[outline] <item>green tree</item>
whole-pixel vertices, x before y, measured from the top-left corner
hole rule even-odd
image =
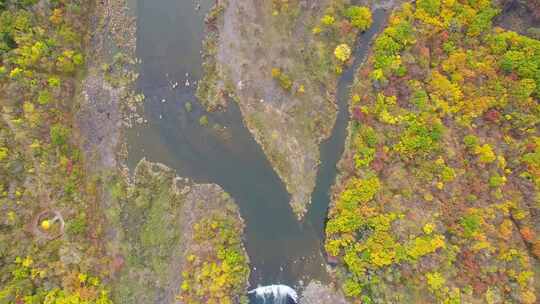
[[[440,0],[418,0],[416,3],[418,8],[423,10],[429,14],[429,15],[434,16],[439,15],[440,12],[441,2]]]
[[[352,25],[362,31],[367,30],[371,26],[372,22],[372,14],[369,8],[362,6],[351,6],[346,10],[345,14],[350,20]]]
[[[335,49],[334,54],[337,59],[343,62],[347,61],[350,57],[352,52],[350,48],[347,44],[339,44]]]
[[[51,127],[50,132],[50,136],[52,144],[56,146],[62,146],[66,144],[68,139],[69,139],[71,133],[70,129],[60,124],[56,124]]]

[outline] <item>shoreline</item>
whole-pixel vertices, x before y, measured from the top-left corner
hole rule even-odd
[[[148,289],[145,296],[163,290],[163,294],[157,297],[166,296],[169,302],[179,294],[182,283],[182,271],[187,252],[198,246],[196,242],[189,245],[185,245],[170,257],[170,263],[179,267],[159,281],[168,282],[166,286],[152,288],[153,284],[136,287],[122,284],[126,271],[133,274],[144,270],[128,264],[130,253],[121,248],[132,246],[130,240],[125,236],[130,226],[123,226],[120,219],[136,211],[126,211],[124,206],[134,199],[128,193],[146,191],[145,179],[139,172],[149,171],[141,168],[157,167],[155,178],[151,178],[148,182],[156,178],[160,180],[165,176],[175,176],[175,172],[163,165],[141,160],[132,174],[126,166],[128,147],[124,130],[143,120],[137,113],[141,106],[144,96],[135,93],[137,74],[136,67],[140,62],[135,58],[136,36],[135,31],[136,19],[129,15],[125,0],[111,0],[102,6],[98,5],[97,9],[98,27],[94,35],[92,46],[93,61],[89,63],[88,74],[84,81],[83,101],[79,115],[79,124],[87,142],[85,148],[88,159],[92,159],[91,169],[100,177],[102,188],[101,205],[106,209],[105,213],[109,226],[106,239],[108,250],[108,255],[113,257],[112,263],[116,265],[113,269],[114,294],[122,290],[130,289],[142,291]],[[184,190],[168,190],[163,193],[184,197],[186,192],[197,197],[212,193],[217,193],[207,203],[214,204],[213,210],[219,212],[225,205],[215,204],[221,196],[227,194],[218,186],[193,183],[176,176],[173,180],[182,180],[190,186]],[[180,239],[193,238],[192,231],[187,229],[185,215],[168,224],[179,223],[185,229],[176,229],[175,238]],[[243,221],[235,207],[226,207],[233,208],[233,213],[226,217],[243,227]],[[187,209],[182,205],[172,206],[168,208],[178,209],[178,217],[182,213],[186,214]],[[209,215],[199,213],[196,218],[192,218],[190,222],[203,220]],[[247,292],[249,273],[243,275],[244,288]],[[241,244],[241,250],[248,262],[247,254]],[[171,238],[169,246],[177,247],[175,242]],[[241,292],[236,291],[230,295],[240,297]],[[193,199],[184,198],[185,202],[194,203]],[[104,37],[112,37],[112,41],[103,41]],[[166,202],[155,201],[156,207]],[[113,54],[112,49],[122,52]],[[115,193],[121,189],[123,194]],[[238,237],[243,238],[241,230]]]
[[[320,164],[320,144],[330,137],[337,117],[338,107],[336,103],[337,81],[341,72],[336,73],[333,68],[341,70],[348,66],[350,62],[338,63],[333,54],[334,47],[340,43],[352,45],[358,31],[354,27],[342,35],[334,34],[312,34],[311,26],[317,27],[325,9],[342,12],[345,8],[326,1],[299,9],[303,12],[296,15],[295,8],[273,8],[284,10],[270,15],[271,8],[269,3],[264,4],[264,8],[255,9],[252,5],[236,1],[216,1],[216,8],[208,19],[212,21],[208,29],[209,44],[204,57],[207,70],[197,94],[203,98],[202,103],[210,110],[227,106],[225,97],[230,96],[240,107],[244,123],[262,149],[291,196],[290,205],[299,220],[303,218],[310,206]],[[318,47],[324,55],[310,53],[310,47]],[[326,65],[318,70],[314,68],[316,64]],[[218,83],[210,88],[207,83]],[[301,46],[304,41],[309,47]],[[253,17],[245,18],[244,13]]]

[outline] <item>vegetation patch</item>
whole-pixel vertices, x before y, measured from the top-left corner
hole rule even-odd
[[[197,185],[186,179],[177,177],[173,171],[162,165],[143,160],[137,165],[132,184],[128,184],[122,179],[116,179],[114,185],[115,199],[120,207],[116,217],[112,214],[108,215],[112,222],[115,218],[122,234],[119,244],[120,250],[117,257],[122,262],[118,277],[114,282],[113,296],[116,302],[152,302],[159,301],[172,302],[179,298],[183,303],[236,303],[245,296],[249,274],[248,259],[242,243],[243,224],[234,201],[222,189],[215,185]]]
[[[341,177],[335,188],[326,231],[326,252],[339,260],[338,278],[347,297],[365,303],[536,303],[538,294],[540,229],[539,208],[538,141],[540,69],[540,41],[493,26],[493,19],[501,10],[489,1],[456,1],[420,0],[413,4],[407,2],[390,17],[387,28],[376,38],[370,58],[357,72],[351,95],[348,145],[340,165]]]
[[[120,152],[122,127],[128,125],[142,97],[129,90],[138,73],[133,70],[134,23],[126,14],[125,1],[84,1],[74,0],[42,1],[26,0],[22,1],[0,1],[0,200],[0,303],[108,303],[173,301],[180,291],[186,250],[196,254],[200,238],[194,239],[191,224],[218,216],[223,223],[215,233],[224,236],[208,258],[209,263],[216,260],[234,267],[225,269],[227,288],[207,293],[211,297],[235,304],[244,293],[249,273],[246,256],[241,243],[243,225],[233,201],[216,185],[196,185],[178,178],[168,169],[144,161],[139,167],[132,184],[119,165],[124,161]],[[202,303],[206,301],[193,298],[192,303]]]
[[[0,221],[0,303],[111,303],[108,287],[103,281],[107,274],[100,267],[106,263],[97,240],[100,235],[99,221],[94,220],[100,216],[92,207],[96,197],[96,183],[85,173],[85,163],[80,151],[78,133],[74,126],[75,94],[79,84],[80,77],[85,71],[85,43],[92,4],[87,1],[0,1],[0,121],[0,205],[3,211]],[[92,219],[86,225],[84,212]]]

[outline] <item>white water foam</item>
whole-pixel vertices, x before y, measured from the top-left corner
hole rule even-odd
[[[255,294],[257,298],[262,299],[265,304],[267,300],[273,300],[273,304],[286,304],[289,299],[295,302],[293,303],[298,303],[298,296],[295,290],[290,287],[286,285],[269,285],[267,286],[262,286],[252,290],[247,293],[250,294]]]

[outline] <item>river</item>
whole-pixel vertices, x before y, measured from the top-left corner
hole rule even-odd
[[[214,0],[202,0],[198,11],[194,2],[185,0],[137,0],[137,55],[142,61],[138,88],[146,97],[144,108],[146,123],[130,129],[127,134],[129,155],[128,163],[132,168],[143,156],[151,161],[160,162],[176,170],[180,176],[188,177],[199,183],[217,183],[235,199],[246,222],[245,242],[252,269],[250,281],[252,287],[279,283],[297,287],[301,280],[307,282],[313,278],[323,282],[328,280],[324,258],[322,254],[325,217],[329,202],[329,190],[336,177],[336,164],[343,152],[348,118],[347,104],[349,87],[352,82],[354,71],[367,53],[369,42],[384,23],[386,13],[380,9],[374,12],[374,26],[359,37],[353,66],[345,71],[340,79],[338,91],[339,113],[333,134],[321,147],[321,165],[311,207],[304,221],[298,222],[289,205],[289,197],[284,185],[273,170],[261,149],[243,124],[240,112],[236,104],[230,103],[226,111],[207,114],[194,97],[197,80],[201,78],[201,48],[205,33],[204,17],[213,4]],[[199,121],[200,115],[208,115],[209,126],[201,126]],[[192,109],[188,110],[185,103],[191,103]]]

